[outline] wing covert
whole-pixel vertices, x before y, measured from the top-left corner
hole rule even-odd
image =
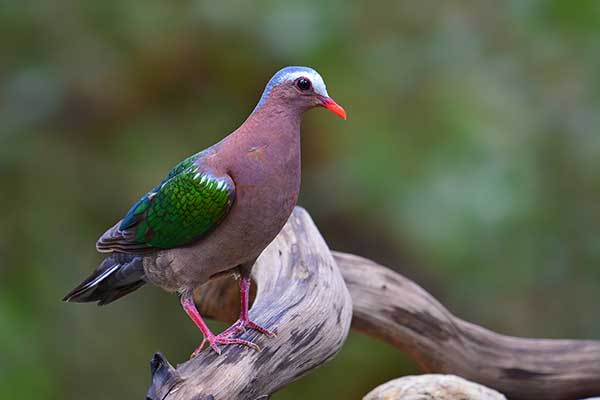
[[[217,175],[198,167],[195,162],[182,166],[188,159],[181,163],[155,188],[133,205],[120,224],[108,230],[97,242],[98,251],[108,252],[113,251],[139,253],[147,252],[156,248],[171,248],[184,245],[200,238],[216,227],[229,212],[235,197],[235,186],[229,175]]]

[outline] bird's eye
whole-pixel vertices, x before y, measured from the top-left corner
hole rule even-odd
[[[310,89],[312,85],[311,84],[310,80],[309,80],[305,78],[300,78],[296,81],[296,85],[300,90],[305,91]]]

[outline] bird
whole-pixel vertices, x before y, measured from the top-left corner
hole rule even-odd
[[[255,108],[240,126],[216,144],[181,161],[158,184],[139,199],[120,220],[97,240],[96,249],[108,255],[89,276],[62,299],[67,302],[96,302],[100,305],[106,305],[132,292],[149,282],[167,291],[178,293],[182,308],[203,334],[202,342],[191,355],[196,356],[207,342],[214,351],[221,355],[221,346],[240,345],[260,350],[256,343],[234,337],[238,333],[250,328],[268,336],[275,336],[272,332],[250,320],[248,310],[252,268],[262,252],[282,229],[297,203],[301,179],[301,120],[305,112],[316,107],[323,107],[346,120],[346,111],[329,96],[324,80],[317,71],[308,67],[290,66],[281,69],[269,80]],[[193,292],[211,279],[226,273],[233,273],[239,277],[241,308],[239,319],[219,335],[211,331],[195,306]],[[174,263],[164,257],[164,249],[177,249],[184,262]]]

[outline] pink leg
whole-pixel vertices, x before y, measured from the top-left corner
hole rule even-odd
[[[202,349],[206,341],[208,341],[212,349],[220,355],[221,351],[217,344],[229,345],[227,344],[237,344],[246,346],[257,350],[261,349],[255,344],[245,340],[226,337],[222,335],[214,335],[207,326],[196,307],[192,296],[188,294],[183,294],[180,299],[182,307],[188,315],[202,332],[204,336],[204,338],[201,344],[192,354],[192,358],[196,356]]]
[[[249,305],[249,297],[251,281],[250,276],[242,276],[240,280],[240,286],[241,308],[240,315],[238,321],[218,336],[223,336],[228,337],[239,332],[244,332],[248,328],[253,329],[266,335],[272,337],[276,336],[274,333],[262,327],[249,319],[248,311]]]

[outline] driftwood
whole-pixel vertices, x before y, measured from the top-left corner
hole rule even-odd
[[[277,334],[275,338],[264,337],[253,331],[247,331],[238,337],[253,341],[263,348],[261,352],[236,346],[223,346],[221,356],[208,349],[174,369],[159,353],[152,360],[153,380],[147,398],[154,400],[195,400],[266,399],[270,394],[304,375],[333,357],[342,346],[349,331],[352,314],[352,302],[342,277],[328,248],[308,214],[303,209],[296,209],[281,233],[261,255],[253,271],[253,278],[258,288],[250,314],[252,320]],[[239,294],[234,280],[221,277],[200,289],[197,301],[201,314],[231,321],[237,318]],[[231,307],[226,316],[221,312],[226,304]]]
[[[259,259],[253,273],[258,290],[250,315],[261,325],[277,331],[278,337],[273,339],[261,337],[252,332],[243,333],[240,337],[255,340],[263,349],[261,354],[235,347],[226,348],[220,357],[206,351],[175,369],[158,353],[152,361],[152,382],[147,397],[152,400],[172,400],[229,399],[257,399],[264,398],[330,359],[340,349],[346,336],[352,306],[353,328],[404,350],[414,358],[423,371],[457,375],[497,390],[511,399],[545,399],[552,400],[573,399],[600,394],[600,341],[527,339],[501,335],[457,318],[422,288],[394,271],[358,256],[330,251],[305,211],[297,208],[282,232]],[[233,322],[239,312],[237,283],[233,279],[219,278],[205,285],[197,294],[196,302],[202,313],[221,321]],[[352,304],[347,294],[348,289],[352,298]]]
[[[347,254],[333,253],[352,296],[354,311],[353,327],[371,336],[379,338],[409,353],[417,362],[423,371],[453,374],[498,390],[511,399],[535,399],[552,400],[573,399],[600,394],[600,341],[582,340],[558,340],[517,338],[498,334],[455,317],[442,305],[418,285],[391,270],[364,258]]]
[[[390,381],[377,387],[364,397],[363,400],[506,400],[506,397],[496,391],[453,375],[429,374],[416,376],[407,376]]]

